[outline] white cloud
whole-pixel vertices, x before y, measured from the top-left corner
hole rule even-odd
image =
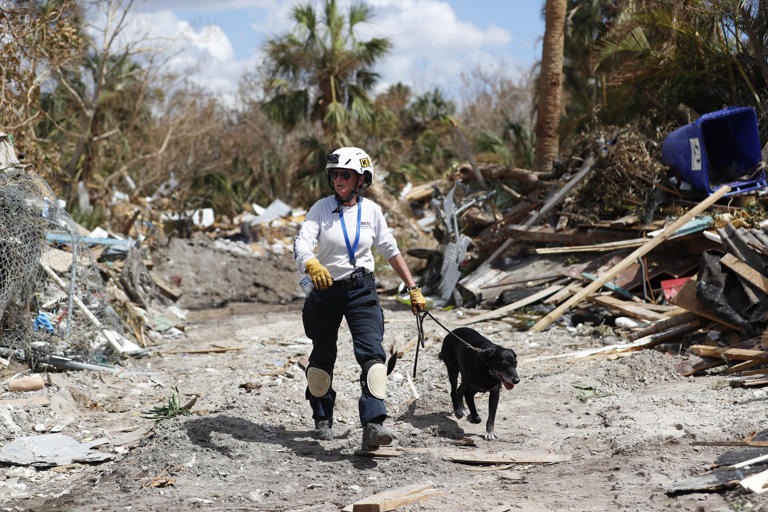
[[[140,41],[142,47],[149,48],[162,49],[167,58],[163,63],[162,71],[176,74],[216,94],[227,104],[232,104],[239,80],[244,72],[253,68],[258,56],[253,56],[249,59],[239,60],[235,58],[232,43],[219,25],[206,25],[197,29],[189,23],[180,19],[170,10],[151,12],[136,12],[127,19],[128,23],[118,42],[122,44]],[[91,15],[95,26],[103,26],[104,15],[92,11]]]
[[[493,51],[512,42],[513,38],[508,31],[493,25],[484,30],[473,24],[458,20],[452,7],[445,2],[434,0],[369,0],[369,4],[375,8],[376,16],[366,27],[365,33],[359,36],[386,37],[394,43],[393,53],[383,59],[378,68],[383,80],[379,91],[398,81],[412,85],[416,93],[422,93],[438,86],[449,93],[458,80],[462,71],[470,71],[478,66],[498,61]]]
[[[216,11],[249,8],[275,8],[280,2],[276,0],[146,0],[143,2],[139,2],[136,6],[137,10],[153,12],[168,9],[179,9],[203,11]]]
[[[458,19],[454,10],[445,0],[367,0],[375,15],[371,22],[359,27],[358,36],[362,39],[385,37],[393,42],[393,51],[376,66],[381,78],[377,93],[398,81],[410,85],[418,95],[438,86],[449,94],[456,92],[462,72],[468,72],[480,66],[489,66],[499,62],[499,52],[512,43],[513,37],[509,31],[493,25],[484,28]],[[225,33],[226,25],[211,24],[195,26],[179,18],[172,9],[198,10],[210,13],[230,9],[257,8],[262,18],[255,18],[250,28],[265,39],[289,31],[294,25],[289,16],[296,0],[153,0],[137,8],[131,17],[129,37],[156,38],[167,46],[172,43],[173,55],[165,67],[168,71],[187,72],[190,80],[220,95],[233,97],[242,74],[255,68],[263,56],[255,42],[255,51],[246,59],[237,60],[232,44],[233,35]],[[339,8],[346,9],[352,0],[339,0]],[[313,5],[320,7],[322,0],[312,0]]]

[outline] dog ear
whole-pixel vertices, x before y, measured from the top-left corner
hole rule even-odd
[[[478,358],[481,363],[486,364],[496,355],[496,347],[491,347],[493,348],[488,348],[480,351]]]

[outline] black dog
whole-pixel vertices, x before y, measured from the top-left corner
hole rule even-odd
[[[462,401],[463,396],[470,413],[468,420],[472,423],[481,423],[481,418],[477,412],[473,396],[479,392],[490,392],[488,416],[484,439],[495,440],[494,423],[502,383],[507,389],[511,389],[520,381],[516,371],[517,361],[515,352],[495,344],[471,328],[457,328],[444,338],[439,357],[446,365],[451,386],[450,392],[454,413],[457,418],[462,418],[465,413]],[[461,385],[457,386],[459,372],[461,376]]]

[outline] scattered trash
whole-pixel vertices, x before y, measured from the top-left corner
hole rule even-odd
[[[112,459],[113,455],[106,453],[91,450],[71,437],[58,433],[19,437],[0,448],[0,462],[15,465],[40,467],[61,466],[75,462],[91,463],[104,461]]]

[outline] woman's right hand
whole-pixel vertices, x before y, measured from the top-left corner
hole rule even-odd
[[[305,267],[307,270],[315,288],[322,290],[326,290],[331,287],[333,283],[333,279],[326,267],[321,264],[317,258],[312,258],[305,263]]]

